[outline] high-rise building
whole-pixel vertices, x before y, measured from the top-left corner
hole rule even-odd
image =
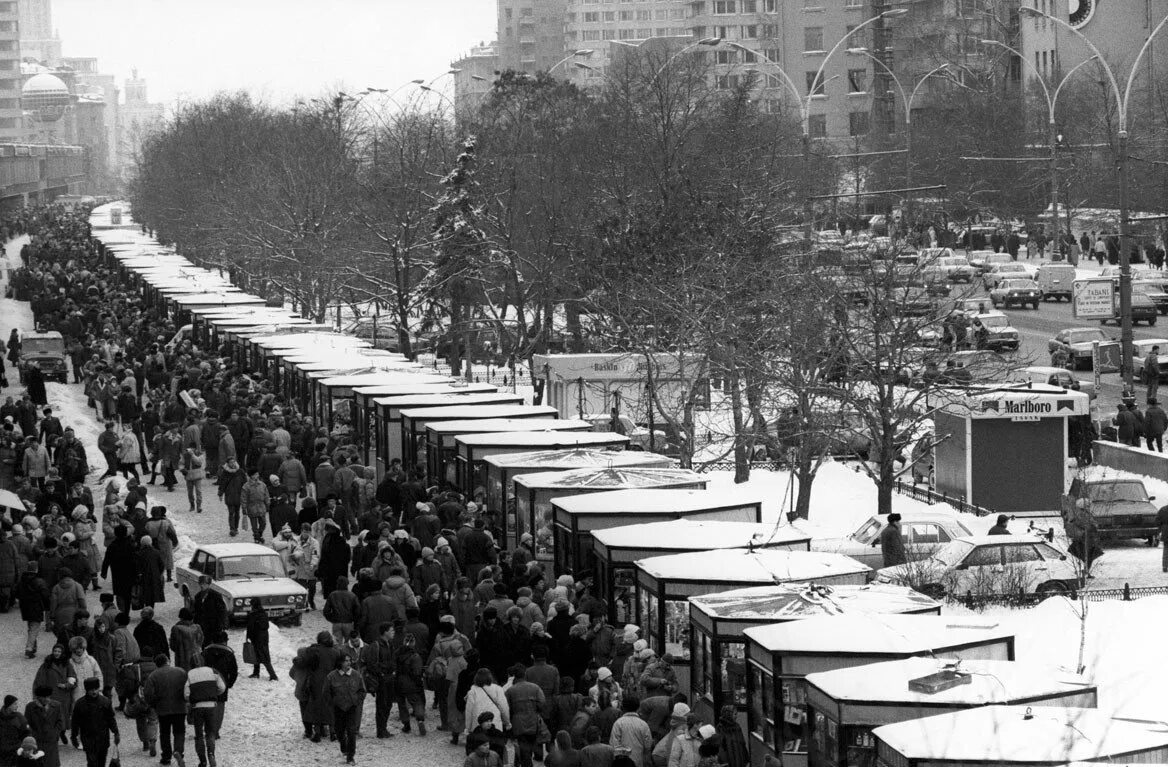
[[[60,68],[74,72],[74,92],[78,97],[79,111],[84,105],[86,128],[83,136],[79,133],[78,143],[96,150],[101,147],[107,157],[99,163],[95,157],[92,167],[96,170],[108,172],[119,167],[118,147],[120,139],[119,92],[114,75],[101,73],[96,57],[62,57]],[[95,136],[98,117],[99,118],[103,135],[99,141]],[[80,127],[83,116],[79,114],[78,119]]]
[[[495,73],[499,68],[499,58],[495,44],[481,44],[472,48],[466,55],[451,63],[451,71],[457,70],[454,75],[454,101],[457,114],[463,115],[477,108],[491,88],[495,77]]]
[[[21,73],[20,68],[21,54],[19,34],[19,10],[17,0],[0,0],[0,141],[14,141],[19,139],[22,133],[21,88]]]
[[[62,57],[62,45],[52,26],[51,0],[19,0],[19,22],[22,57],[50,67],[57,67]]]
[[[675,38],[689,35],[690,2],[686,0],[642,0],[636,3],[615,4],[609,0],[569,0],[564,23],[564,55],[583,50],[591,52],[568,61],[556,74],[585,87],[599,84],[612,61],[612,46],[633,45],[650,38]]]
[[[145,79],[139,78],[137,69],[133,69],[131,78],[125,81],[123,89],[125,99],[120,110],[121,127],[119,153],[120,165],[123,170],[132,167],[136,160],[143,140],[148,133],[163,120],[166,107],[162,104],[149,102],[147,95],[147,83]]]
[[[498,0],[497,40],[496,44],[500,69],[511,69],[532,73],[549,70],[564,58],[564,22],[568,0]]]

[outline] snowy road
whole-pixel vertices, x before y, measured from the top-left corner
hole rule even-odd
[[[223,767],[241,767],[258,756],[266,767],[298,767],[344,763],[338,748],[332,743],[313,744],[303,739],[298,707],[288,673],[296,648],[310,643],[318,631],[329,627],[318,611],[305,616],[302,627],[271,627],[272,662],[280,678],[278,682],[245,678],[251,668],[241,668],[241,675],[229,696],[222,735],[218,745],[218,763]],[[357,760],[362,763],[374,761],[423,767],[445,767],[463,762],[464,748],[451,746],[445,733],[432,731],[429,736],[402,735],[383,741],[366,736],[358,744]],[[173,493],[151,487],[148,505],[165,505],[182,541],[176,559],[192,550],[194,542],[228,542],[227,533],[226,508],[209,487],[205,491],[204,513],[197,515],[188,514],[181,484]],[[24,659],[24,625],[15,611],[0,617],[0,694],[17,694],[21,709],[31,697],[33,677],[44,655],[52,647],[52,637],[41,634],[38,659]],[[104,470],[104,462],[96,446],[99,427],[79,385],[47,384],[48,401],[64,424],[73,427],[86,448],[91,463],[100,467],[90,474],[89,485],[96,498],[100,498],[96,479]],[[31,331],[33,324],[29,304],[4,298],[0,300],[0,325],[6,334],[12,326]],[[144,765],[158,763],[140,750],[132,720],[118,719],[123,736],[122,763]],[[165,603],[156,606],[158,620],[167,628],[177,622],[182,600],[170,589]],[[19,264],[19,249],[27,239],[10,241],[5,250],[8,269],[0,271],[4,276]],[[83,753],[65,747],[62,751],[63,764],[72,767],[85,765]],[[230,644],[240,657],[244,640],[242,628],[230,631]],[[373,709],[371,699],[366,706],[363,733],[373,733]],[[196,765],[192,729],[188,727],[187,764]],[[91,612],[98,607],[97,593],[87,592]],[[432,728],[437,726],[437,712],[431,712]],[[397,733],[400,724],[393,720],[390,731]],[[20,393],[9,388],[4,394]]]

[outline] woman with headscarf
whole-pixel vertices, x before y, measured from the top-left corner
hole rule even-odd
[[[113,659],[113,638],[109,630],[109,626],[104,620],[99,620],[94,623],[92,645],[88,648],[90,654],[97,662],[102,674],[102,694],[108,698],[112,698],[113,685],[117,675]]]
[[[73,523],[72,531],[76,541],[88,565],[88,571],[92,576],[92,587],[96,590],[98,586],[96,575],[100,569],[101,559],[94,537],[96,526],[89,509],[85,506],[79,504],[74,507],[71,516]]]
[[[582,767],[581,755],[579,751],[573,748],[570,735],[566,730],[560,730],[556,733],[554,741],[545,760],[545,767]]]
[[[19,709],[17,696],[8,694],[4,698],[3,705],[0,709],[0,767],[16,767],[16,756],[24,738],[28,735],[29,729],[27,721]]]
[[[138,549],[135,554],[135,564],[140,592],[140,600],[143,606],[152,607],[157,603],[165,601],[165,591],[163,582],[164,565],[161,552],[153,545],[153,539],[148,535],[143,535],[140,540]]]
[[[73,680],[67,651],[64,645],[57,643],[53,647],[49,655],[44,659],[35,676],[33,686],[34,690],[43,687],[51,689],[51,698],[60,705],[64,722],[68,723],[71,719],[73,699],[72,692]],[[67,742],[64,736],[61,742]]]
[[[75,636],[68,642],[69,658],[68,657],[71,698],[74,704],[85,695],[84,682],[89,679],[94,678],[98,679],[100,685],[104,686],[104,678],[100,666],[95,658],[89,654],[87,642],[84,637]]]
[[[748,767],[750,760],[749,753],[743,732],[738,722],[736,706],[730,705],[725,705],[721,708],[718,720],[716,724],[718,745],[718,763],[727,767]]]
[[[155,506],[150,510],[151,518],[144,526],[145,533],[151,538],[160,554],[167,583],[172,580],[174,565],[174,549],[179,544],[174,524],[166,517],[167,509],[163,506]]]

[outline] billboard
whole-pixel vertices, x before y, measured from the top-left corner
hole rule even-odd
[[[1073,316],[1077,319],[1110,319],[1116,315],[1116,291],[1114,282],[1110,277],[1077,280],[1073,281],[1072,304]]]

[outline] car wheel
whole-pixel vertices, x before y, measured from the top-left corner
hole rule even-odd
[[[1155,326],[1157,321],[1157,318],[1153,316],[1147,320],[1149,326]]]
[[[1048,581],[1038,586],[1036,593],[1043,599],[1055,596],[1060,596],[1068,594],[1069,590],[1064,583],[1057,581]]]
[[[1032,307],[1036,312],[1039,308],[1039,300],[1038,302],[1037,300],[1032,302]]]

